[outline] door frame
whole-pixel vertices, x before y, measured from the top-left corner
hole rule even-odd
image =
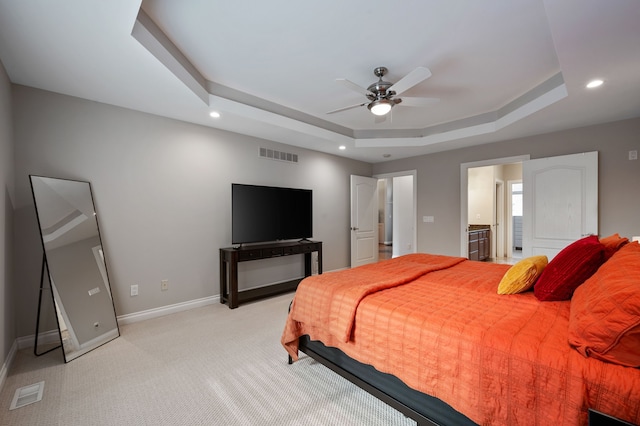
[[[512,184],[517,183],[522,183],[522,179],[517,179],[513,180],[507,180],[507,194],[508,198],[507,203],[507,211],[506,220],[508,232],[507,233],[506,252],[506,256],[509,258],[513,257],[513,249],[514,241],[513,237],[514,233],[513,224],[513,213],[512,209],[513,201],[513,197]]]
[[[460,252],[462,257],[468,257],[467,227],[468,225],[468,169],[477,167],[492,166],[528,161],[530,157],[529,153],[524,155],[516,156],[470,162],[460,164],[460,203],[461,207],[460,212]]]
[[[503,257],[507,256],[504,248],[505,242],[505,196],[504,181],[501,179],[495,179],[494,184],[495,197],[494,210],[494,233],[495,235],[493,239],[495,242],[492,249],[492,254],[494,258]]]
[[[410,170],[388,173],[376,174],[371,177],[378,179],[385,179],[389,178],[393,180],[392,178],[396,177],[413,176],[413,198],[412,202],[413,206],[412,212],[413,216],[413,228],[412,243],[413,253],[417,253],[417,184],[417,170]],[[393,234],[398,230],[393,229]],[[395,223],[394,226],[395,229]]]

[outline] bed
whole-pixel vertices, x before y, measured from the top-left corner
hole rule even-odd
[[[412,254],[356,268],[309,277],[301,282],[292,302],[281,340],[292,361],[297,360],[299,351],[304,352],[422,424],[561,425],[588,425],[590,416],[604,414],[632,424],[640,423],[640,246],[616,235],[607,238],[587,237],[568,246],[549,262],[543,255],[525,259],[513,266],[471,261],[464,258],[429,254]]]

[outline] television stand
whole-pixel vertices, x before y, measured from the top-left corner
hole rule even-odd
[[[230,309],[234,309],[241,303],[295,290],[302,278],[312,275],[311,258],[312,252],[318,252],[318,274],[322,274],[322,242],[306,240],[301,241],[279,242],[246,246],[221,248],[220,253],[220,303],[227,303]],[[274,284],[248,290],[238,291],[238,263],[248,261],[286,256],[296,254],[304,254],[304,277],[281,283]]]

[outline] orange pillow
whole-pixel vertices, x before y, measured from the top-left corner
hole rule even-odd
[[[590,278],[576,290],[571,302],[568,336],[569,343],[585,356],[631,367],[640,367],[640,244],[634,242],[623,246]]]
[[[595,272],[603,262],[603,255],[604,247],[599,241],[597,236],[593,235],[578,240],[561,250],[548,264],[534,286],[534,294],[540,301],[554,301],[569,300],[576,288]]]
[[[548,262],[548,257],[543,255],[524,258],[511,267],[507,271],[501,280],[498,287],[497,294],[517,294],[528,290],[533,287],[535,282],[542,273]]]
[[[620,237],[618,233],[613,234],[613,235],[599,239],[600,243],[604,245],[604,261],[608,260],[613,254],[623,246],[629,242],[628,238]]]

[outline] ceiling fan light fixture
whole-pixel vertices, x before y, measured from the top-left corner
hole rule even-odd
[[[367,106],[370,111],[375,115],[380,116],[386,115],[391,109],[393,105],[392,101],[385,99],[377,99],[372,102]]]

